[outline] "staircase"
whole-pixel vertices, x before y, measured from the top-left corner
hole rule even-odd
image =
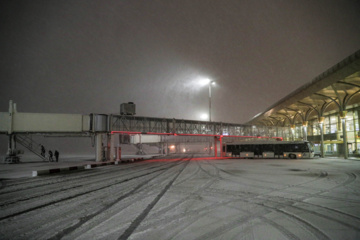
[[[43,146],[32,139],[32,138],[25,135],[16,135],[16,142],[20,144],[39,157],[44,161],[48,161],[48,160],[45,156],[45,152],[43,157],[41,154],[41,146]]]

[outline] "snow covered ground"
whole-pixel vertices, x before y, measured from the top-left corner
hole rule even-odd
[[[360,239],[360,161],[334,158],[301,160],[265,159],[246,160],[242,159],[210,160],[192,160],[184,157],[165,161],[159,160],[151,160],[119,165],[112,165],[78,172],[40,177],[2,180],[0,192],[0,239],[207,239]]]

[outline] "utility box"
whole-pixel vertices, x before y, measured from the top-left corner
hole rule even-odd
[[[120,114],[123,115],[135,115],[136,113],[136,106],[133,102],[129,102],[127,103],[122,103],[120,106]]]

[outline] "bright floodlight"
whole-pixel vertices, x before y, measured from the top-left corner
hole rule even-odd
[[[209,117],[208,114],[204,113],[200,115],[200,118],[203,120],[208,120]]]
[[[203,78],[199,79],[199,84],[203,86],[207,85],[211,82],[213,82],[208,78]]]

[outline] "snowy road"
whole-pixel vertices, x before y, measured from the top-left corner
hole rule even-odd
[[[165,161],[151,160],[129,164],[108,166],[80,172],[41,177],[6,180],[1,181],[0,198],[0,239],[201,239],[205,240],[212,239],[360,239],[360,161],[336,159],[288,160],[242,160],[238,159],[216,160],[191,160],[184,158]]]

